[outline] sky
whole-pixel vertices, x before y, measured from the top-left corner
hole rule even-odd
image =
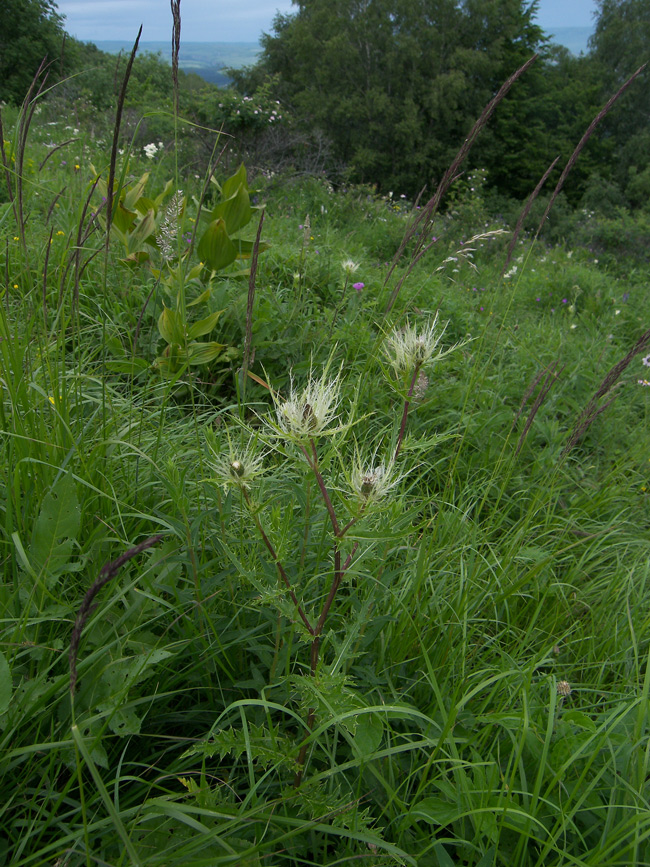
[[[163,41],[171,38],[171,14],[169,0],[57,0],[58,11],[65,16],[65,30],[82,41],[109,40],[134,41],[139,25],[143,24],[142,41]],[[257,42],[262,31],[269,32],[276,12],[290,12],[292,8],[291,0],[198,0],[181,0],[181,41],[228,42]],[[592,27],[596,0],[540,0],[538,22],[546,31],[553,32],[554,28],[577,27]]]

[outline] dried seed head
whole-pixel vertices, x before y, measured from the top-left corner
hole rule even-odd
[[[572,691],[570,684],[567,681],[563,680],[558,682],[556,687],[558,696],[562,698],[570,696]]]
[[[350,275],[356,272],[359,268],[359,264],[350,259],[346,259],[341,263],[341,267],[345,274]]]
[[[238,460],[233,460],[230,465],[230,471],[234,478],[240,478],[244,475],[245,469],[244,465]]]

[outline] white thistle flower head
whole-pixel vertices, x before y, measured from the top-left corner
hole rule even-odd
[[[376,462],[376,454],[369,462],[364,464],[357,453],[355,458],[350,478],[350,484],[353,491],[363,504],[367,504],[372,501],[376,501],[382,498],[401,481],[402,476],[396,476],[394,472],[394,466],[392,462],[385,464]]]
[[[437,312],[433,321],[419,331],[409,323],[402,329],[395,329],[386,339],[383,346],[384,352],[397,374],[411,373],[415,368],[422,368],[429,362],[437,360],[451,350],[436,352],[439,343],[445,332],[448,323],[438,326],[439,315]]]
[[[256,451],[253,445],[249,443],[244,447],[238,448],[229,441],[227,450],[223,452],[216,451],[216,444],[208,439],[208,445],[215,460],[209,464],[215,475],[226,492],[230,486],[248,490],[251,483],[263,473],[263,462],[264,456]]]
[[[341,265],[342,269],[346,275],[351,275],[355,273],[360,268],[359,264],[350,259],[342,261]]]
[[[279,427],[289,438],[304,442],[324,432],[336,417],[336,410],[340,401],[340,373],[334,379],[327,379],[326,374],[317,379],[311,375],[306,386],[301,390],[295,389],[292,378],[289,398],[276,402],[276,411]]]

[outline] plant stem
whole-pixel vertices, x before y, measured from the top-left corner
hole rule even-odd
[[[310,467],[314,473],[322,495],[331,521],[335,536],[339,538],[339,526],[329,494],[322,476],[318,468],[318,460],[313,438],[310,442],[312,451],[312,456],[310,456],[308,451],[305,446],[301,445],[300,447]]]
[[[251,515],[260,534],[273,560],[295,606],[298,613],[309,633],[313,636],[315,632],[296,596],[285,570],[273,546],[265,532],[255,512],[247,490],[242,486],[242,491]]]
[[[410,402],[412,397],[415,385],[421,368],[421,364],[416,364],[411,381],[410,387],[405,400],[400,429],[399,431],[397,444],[393,460],[395,463],[401,449],[405,432],[405,428],[407,419]]]

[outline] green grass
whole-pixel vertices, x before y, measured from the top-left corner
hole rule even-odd
[[[500,277],[508,238],[496,236],[475,249],[473,270],[462,249],[473,234],[497,227],[476,199],[460,200],[434,224],[435,243],[405,281],[389,317],[384,316],[391,290],[408,265],[409,247],[387,286],[383,281],[411,216],[410,206],[357,187],[335,191],[320,179],[258,181],[257,201],[266,205],[252,322],[252,378],[241,384],[249,283],[237,262],[211,280],[201,316],[222,311],[209,338],[234,349],[210,365],[164,369],[159,315],[170,304],[193,321],[187,304],[200,290],[186,275],[199,256],[184,260],[174,283],[155,245],[145,243],[151,266],[124,263],[125,248],[114,239],[107,252],[100,192],[91,193],[92,165],[106,178],[107,149],[82,128],[74,145],[52,151],[69,133],[37,115],[24,154],[24,233],[6,194],[0,209],[0,266],[6,278],[0,313],[2,583],[0,589],[0,865],[332,865],[349,863],[528,867],[650,864],[648,764],[649,463],[648,404],[640,355],[623,372],[616,397],[565,455],[574,424],[610,369],[625,356],[647,326],[647,270],[613,273],[585,248],[519,244],[510,277]],[[328,365],[330,377],[342,370],[337,431],[316,441],[326,499],[296,440],[280,436],[270,388],[280,403]],[[429,367],[426,393],[410,405],[403,439],[399,429],[412,372],[397,377],[383,348],[393,328],[427,326],[437,310],[448,325],[441,345],[461,347]],[[187,196],[183,228],[191,228],[203,180],[177,173],[172,142],[155,160],[125,153],[117,166],[128,189],[148,170],[147,196],[154,199],[169,180]],[[76,693],[70,697],[68,650],[80,603],[106,564],[156,533],[162,541],[128,561],[99,595],[81,634]],[[399,443],[398,485],[365,509],[351,492],[355,453],[388,464]],[[350,561],[325,620],[315,666],[312,641],[258,528],[263,530],[310,625],[319,619],[338,562]],[[249,441],[265,471],[244,490],[228,467]],[[526,433],[524,426],[542,381],[522,400],[536,376],[554,364],[555,376]],[[9,116],[4,117],[7,155],[18,154]],[[350,257],[360,265],[347,284],[341,263]],[[349,529],[335,538],[330,508]]]

